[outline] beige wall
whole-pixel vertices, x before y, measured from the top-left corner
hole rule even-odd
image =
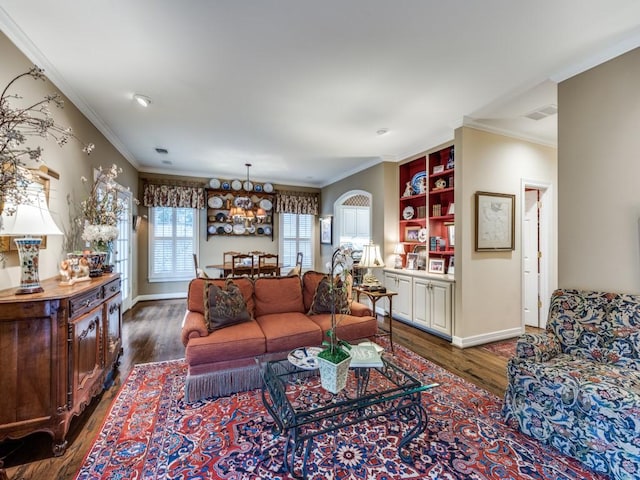
[[[520,229],[522,201],[521,192],[523,179],[552,185],[551,194],[555,197],[557,177],[557,162],[555,149],[463,126],[455,131],[456,165],[456,191],[455,196],[456,212],[456,315],[454,327],[454,344],[461,346],[483,343],[505,331],[517,330],[521,327],[522,267],[522,253]],[[475,252],[475,191],[515,194],[515,250],[507,252]],[[556,218],[550,218],[553,240],[550,247],[548,264],[552,267],[549,273],[550,286],[554,289],[557,282],[556,264]]]
[[[559,122],[559,286],[565,288],[578,288],[620,292],[640,293],[640,159],[640,47],[561,83],[558,90]]]
[[[82,248],[82,241],[74,235],[72,219],[74,215],[73,206],[88,196],[85,187],[79,177],[93,178],[93,169],[101,166],[107,168],[114,163],[123,168],[124,172],[118,179],[121,184],[132,189],[133,195],[137,197],[137,172],[126,160],[66,97],[64,109],[51,108],[54,119],[59,126],[72,127],[74,132],[83,142],[96,144],[95,150],[88,156],[81,151],[81,145],[73,140],[61,148],[52,140],[43,140],[40,144],[44,149],[43,158],[48,166],[60,174],[59,180],[51,178],[49,204],[53,219],[66,236],[48,236],[47,247],[40,253],[40,278],[45,279],[58,275],[58,264],[70,249]],[[13,77],[31,68],[32,64],[13,44],[4,34],[0,33],[0,88],[4,88]],[[18,81],[12,91],[24,97],[26,101],[38,102],[45,96],[59,90],[50,82],[35,81],[30,76]],[[0,288],[9,288],[19,285],[20,275],[17,252],[12,252],[7,255],[6,268],[0,268]],[[136,264],[134,258],[134,297],[136,290]],[[34,147],[38,144],[35,140],[30,140],[29,146]],[[71,202],[71,209],[67,202],[67,195]]]
[[[393,249],[398,240],[398,171],[397,164],[392,162],[382,162],[321,189],[321,215],[333,215],[334,202],[345,193],[354,190],[363,190],[372,194],[372,219],[371,232],[373,242],[381,246],[381,253],[386,264],[393,264]],[[328,245],[321,245],[318,241],[319,248],[316,255],[316,269],[322,271],[326,270],[325,265],[330,259],[333,247]],[[372,272],[381,279],[382,270]]]

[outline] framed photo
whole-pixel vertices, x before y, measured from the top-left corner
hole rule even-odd
[[[475,234],[475,250],[480,252],[483,251],[507,251],[514,250],[515,216],[515,195],[484,192],[476,192],[475,197],[475,211],[476,215]]]
[[[433,168],[433,174],[442,173],[444,170],[444,165],[435,165]]]
[[[455,273],[454,262],[454,256],[450,257],[449,264],[447,272],[447,274],[452,275],[456,274]]]
[[[407,262],[406,269],[409,270],[417,270],[419,266],[418,263],[419,259],[419,255],[416,253],[407,253]]]
[[[446,226],[447,230],[447,235],[450,247],[454,247],[455,245],[455,224],[453,223],[445,223],[444,225]]]
[[[405,242],[419,242],[419,233],[422,227],[418,226],[406,226],[405,229]]]
[[[32,177],[32,181],[27,188],[29,191],[33,191],[34,195],[44,190],[45,197],[48,205],[49,199],[50,179],[39,174],[37,170],[30,170]],[[17,247],[10,236],[0,236],[0,252],[17,251]],[[46,249],[47,243],[47,237],[43,235],[40,250]]]
[[[431,273],[436,273],[441,274],[445,273],[445,259],[443,258],[430,258],[429,261],[428,268],[428,272]]]
[[[320,217],[320,244],[332,244],[332,222],[333,216],[327,216],[325,217]]]

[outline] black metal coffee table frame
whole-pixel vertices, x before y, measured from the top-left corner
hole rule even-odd
[[[384,415],[397,412],[403,424],[415,421],[399,441],[398,450],[401,460],[406,463],[413,463],[410,453],[404,453],[405,447],[426,428],[427,415],[421,403],[421,393],[437,385],[422,385],[418,380],[383,356],[383,368],[354,368],[349,373],[352,377],[343,391],[335,395],[328,392],[320,387],[318,372],[298,369],[287,360],[263,362],[257,360],[263,377],[262,398],[265,407],[275,421],[277,432],[288,435],[284,451],[285,468],[296,478],[306,478],[308,460],[314,437]],[[302,454],[302,465],[300,475],[295,470],[295,459]]]

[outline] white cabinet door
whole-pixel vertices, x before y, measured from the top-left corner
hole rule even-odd
[[[408,321],[412,321],[412,281],[411,277],[394,273],[385,272],[384,278],[385,286],[388,290],[397,292],[397,295],[393,297],[393,317]]]
[[[430,323],[429,327],[435,331],[450,336],[452,335],[452,305],[451,284],[446,282],[431,281],[430,290]]]
[[[428,307],[430,292],[430,283],[427,279],[413,278],[413,322],[424,327],[429,327],[429,321],[430,313],[427,308]]]

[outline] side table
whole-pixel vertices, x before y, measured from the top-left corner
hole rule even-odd
[[[389,331],[381,335],[388,335],[389,337],[391,347],[391,351],[394,352],[393,335],[392,301],[393,296],[397,295],[397,292],[393,292],[388,290],[386,292],[366,290],[360,287],[353,287],[353,290],[356,294],[356,301],[360,301],[360,294],[366,295],[372,302],[372,309],[375,317],[377,318],[376,307],[376,302],[382,298],[387,298],[389,302]]]

